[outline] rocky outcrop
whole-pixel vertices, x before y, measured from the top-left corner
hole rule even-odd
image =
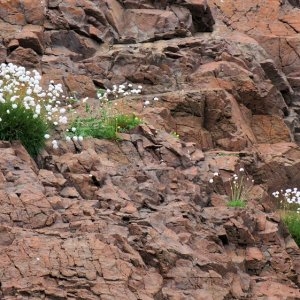
[[[276,66],[264,68],[267,74],[274,83],[274,76],[269,73],[284,73],[288,84],[284,87],[280,88],[289,105],[289,116],[286,121],[291,127],[295,135],[295,139],[299,142],[299,119],[298,115],[299,111],[299,66],[300,62],[299,57],[299,32],[300,28],[298,19],[299,9],[298,1],[266,1],[262,3],[259,1],[253,1],[245,3],[244,1],[215,1],[209,1],[214,15],[219,22],[218,29],[224,33],[232,30],[234,31],[243,32],[257,40],[262,47],[266,50],[275,63]],[[273,70],[278,68],[278,71]]]
[[[106,88],[125,82],[144,86],[142,95],[128,97],[122,109],[133,111],[146,122],[133,131],[122,135],[119,143],[94,139],[62,144],[60,149],[54,151],[49,145],[35,163],[18,143],[0,142],[1,189],[0,214],[0,265],[1,299],[235,299],[300,299],[300,260],[299,249],[274,211],[275,206],[270,193],[281,188],[299,185],[300,154],[298,144],[298,115],[297,38],[296,1],[274,1],[261,3],[240,1],[180,1],[55,0],[51,1],[12,1],[0,4],[0,61],[18,64],[41,71],[45,84],[49,80],[63,82],[65,90],[75,97],[95,97],[97,88]],[[229,177],[242,165],[254,182],[246,209],[233,209],[226,206],[228,199],[225,192]],[[208,183],[215,172],[219,172],[221,181],[215,186]],[[173,136],[172,131],[180,135],[179,139]],[[151,105],[142,106],[147,99]]]
[[[270,212],[270,199],[258,184],[257,193],[247,210],[226,208],[225,198],[211,193],[207,180],[217,168],[224,175],[235,169],[237,164],[243,163],[249,168],[260,161],[260,168],[256,170],[256,181],[266,182],[267,178],[260,177],[269,166],[269,159],[263,157],[261,148],[253,149],[252,156],[232,156],[233,152],[202,152],[191,143],[184,143],[162,131],[156,133],[151,128],[143,126],[138,131],[122,141],[117,148],[113,142],[102,140],[87,140],[83,142],[81,152],[76,154],[69,146],[59,154],[50,148],[44,159],[46,169],[37,167],[19,144],[11,145],[3,142],[0,149],[2,179],[1,216],[1,293],[4,298],[16,299],[23,297],[46,299],[57,298],[91,299],[106,298],[117,299],[125,295],[129,299],[169,299],[178,298],[196,299],[207,297],[214,299],[264,299],[275,295],[281,299],[300,297],[297,278],[299,271],[299,251],[297,246],[282,226],[277,215]],[[272,165],[274,174],[289,173],[300,164],[295,145],[275,144],[271,148],[279,147],[284,151],[286,160]],[[293,167],[287,167],[286,161],[293,162]]]

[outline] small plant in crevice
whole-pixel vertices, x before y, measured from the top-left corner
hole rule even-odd
[[[71,124],[67,134],[67,140],[75,140],[73,141],[81,140],[85,137],[90,137],[108,139],[119,139],[119,133],[123,133],[127,132],[141,124],[142,120],[133,113],[129,113],[125,112],[125,108],[124,97],[132,95],[136,95],[140,94],[142,90],[142,85],[135,88],[130,84],[122,84],[118,86],[114,84],[112,89],[99,89],[97,92],[98,101],[94,101],[93,103],[88,103],[86,99],[82,100],[85,106],[85,116],[76,117]]]
[[[23,145],[32,157],[36,157],[43,148],[47,139],[51,137],[52,130],[58,125],[68,123],[68,119],[66,115],[68,107],[64,107],[67,98],[63,95],[62,84],[55,84],[51,81],[46,90],[40,86],[41,76],[37,70],[28,71],[23,67],[15,65],[11,63],[7,64],[2,63],[0,66],[0,139],[9,141],[20,140]],[[53,140],[52,144],[54,148],[58,148],[58,140]]]
[[[300,246],[300,191],[296,187],[292,189],[290,188],[283,190],[278,191],[271,193],[276,200],[280,215],[283,222],[287,227],[291,235],[294,239],[298,246]]]
[[[172,131],[171,134],[174,138],[179,139],[180,137],[180,136],[176,131]]]
[[[248,176],[243,168],[239,168],[238,172],[232,175],[230,179],[226,182],[223,181],[218,172],[214,172],[214,177],[209,180],[209,183],[213,185],[214,190],[218,193],[222,193],[227,195],[229,199],[227,203],[227,207],[245,207],[249,198],[249,193],[253,186],[254,181]],[[221,183],[221,188],[219,187]]]

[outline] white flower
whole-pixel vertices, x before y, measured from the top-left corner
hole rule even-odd
[[[14,103],[13,105],[12,103],[12,108],[15,109],[19,106],[18,105]]]
[[[219,176],[219,173],[218,172],[214,172],[213,175],[214,176]]]
[[[244,168],[240,168],[239,170],[240,172],[244,172]]]
[[[59,123],[63,124],[67,124],[68,120],[66,116],[59,116]]]
[[[73,138],[73,141],[77,142],[75,141],[78,141],[78,137],[77,136],[73,136],[72,140]]]
[[[75,129],[77,128],[73,127],[71,128],[72,132],[75,132],[77,130]]]
[[[50,135],[48,134],[46,134],[44,135],[45,139],[49,139],[50,137]]]
[[[20,97],[17,95],[15,95],[11,97],[10,100],[12,102],[13,102]]]
[[[146,106],[150,104],[150,101],[146,100],[144,103],[145,107]]]
[[[154,97],[153,99],[154,101],[158,101],[160,99],[158,97]]]
[[[213,178],[209,179],[209,183],[213,183],[213,179],[211,179]]]

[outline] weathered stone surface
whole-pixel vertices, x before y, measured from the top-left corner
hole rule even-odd
[[[256,115],[252,116],[252,121],[251,125],[253,132],[255,135],[258,143],[272,143],[287,142],[291,142],[292,138],[290,130],[284,122],[283,119],[277,116]]]
[[[24,48],[29,48],[33,49],[36,53],[40,55],[44,53],[44,48],[43,43],[44,45],[43,36],[43,31],[42,27],[36,26],[38,27],[32,26],[25,26],[23,30],[23,31],[16,35],[16,41],[17,39],[19,45]]]
[[[94,98],[95,96],[96,98],[95,87],[91,78],[87,76],[83,75],[78,75],[70,74],[66,76],[64,81],[66,86],[71,94],[78,98],[78,99],[84,96],[90,97]]]
[[[293,259],[282,247],[282,238],[276,222],[263,212],[230,209],[224,206],[207,207],[205,186],[200,184],[203,171],[208,165],[214,167],[208,155],[197,156],[202,165],[189,167],[185,159],[185,147],[193,154],[195,144],[181,142],[162,133],[150,134],[151,130],[143,125],[140,135],[133,134],[118,147],[112,142],[95,140],[86,141],[83,145],[83,153],[73,154],[66,147],[59,157],[49,147],[49,151],[57,167],[54,171],[38,169],[22,147],[16,145],[12,148],[4,144],[0,147],[2,172],[1,187],[3,194],[1,202],[1,218],[2,222],[0,243],[1,253],[1,294],[16,299],[25,293],[31,297],[82,297],[89,299],[112,297],[116,298],[123,294],[129,299],[152,299],[157,295],[198,299],[200,295],[207,297],[244,297],[248,295],[259,297],[261,284],[256,276],[263,276],[264,280],[269,281],[268,276],[285,282],[284,287],[292,295],[299,295],[296,286],[289,279],[297,275]],[[152,156],[151,163],[147,163],[148,153],[152,152],[151,143],[163,149],[171,149],[178,161],[178,166],[168,160],[161,162],[159,157]],[[234,165],[239,163],[238,156],[232,156],[232,166],[225,164],[224,156],[212,154],[211,158],[220,158],[216,166],[221,167],[224,159],[223,171],[234,170]],[[143,157],[135,157],[135,164],[130,163],[130,152],[137,147]],[[265,264],[269,266],[267,272],[263,271]],[[289,159],[296,159],[295,155],[290,154]],[[144,143],[137,146],[139,139]],[[266,246],[269,250],[266,256]]]
[[[0,10],[1,62],[11,62],[42,71],[44,85],[50,80],[63,83],[65,90],[78,97],[95,97],[96,87],[106,88],[125,82],[143,86],[143,94],[120,100],[124,104],[116,107],[138,115],[146,122],[131,132],[122,134],[119,142],[91,139],[75,143],[61,142],[58,150],[51,149],[51,141],[36,164],[20,144],[0,142],[0,298],[7,299],[231,299],[299,299],[300,251],[273,211],[275,204],[269,193],[279,189],[299,184],[299,147],[290,141],[297,138],[300,84],[298,46],[298,25],[296,9],[297,1],[258,1],[206,0],[162,1],[98,0],[5,1]],[[228,208],[229,180],[240,167],[244,167],[255,184],[247,196],[247,207],[243,209]],[[79,105],[76,109],[81,114],[85,108]],[[147,100],[151,103],[147,107],[143,103]],[[250,36],[237,31],[247,32]]]
[[[35,51],[30,48],[27,48],[19,47],[7,56],[6,62],[24,66],[25,67],[30,69],[32,68],[36,68],[40,67],[40,58]]]
[[[257,166],[257,170],[255,176],[256,181],[261,183],[266,182],[272,191],[279,190],[288,184],[292,186],[297,185],[299,178],[298,171],[300,159],[300,154],[299,149],[297,145],[293,143],[278,143],[274,144],[263,144],[255,145],[253,150],[257,153],[260,162]]]

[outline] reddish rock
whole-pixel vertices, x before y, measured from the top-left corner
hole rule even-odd
[[[40,66],[40,58],[36,52],[30,48],[28,48],[18,47],[18,48],[8,55],[6,61],[12,63],[16,65],[21,65],[25,67],[30,69],[35,68],[39,68]]]
[[[257,282],[253,283],[253,291],[255,295],[262,297],[271,297],[279,299],[286,299],[290,298],[292,299],[296,299],[300,297],[300,293],[299,289],[295,286],[291,287],[287,287],[284,285],[278,282],[270,280],[266,280],[268,281]]]
[[[256,137],[258,143],[274,143],[287,142],[291,142],[292,139],[291,132],[287,126],[284,122],[283,119],[278,116],[255,115],[252,117],[252,121],[251,125],[253,132]]]
[[[0,16],[3,21],[14,25],[25,25],[26,23],[26,17],[24,13],[23,12],[22,5],[21,1],[17,0],[18,1],[8,1],[4,3],[2,3],[1,8]]]
[[[69,91],[69,93],[73,95],[78,98],[85,97],[92,97],[92,98],[96,96],[96,90],[92,80],[90,77],[84,75],[80,75],[70,74],[65,77],[65,84]]]
[[[21,47],[26,48],[30,48],[34,50],[37,54],[42,55],[44,51],[44,45],[42,28],[40,27],[25,26],[23,31],[16,35],[16,39]]]
[[[251,274],[255,274],[259,275],[262,269],[263,269],[266,262],[263,254],[258,248],[254,247],[250,247],[246,249],[245,265],[246,265],[247,272]]]
[[[22,3],[26,20],[27,23],[35,25],[43,25],[45,21],[45,14],[44,14],[46,7],[46,1],[44,0],[24,0],[20,3]]]
[[[11,62],[40,70],[45,86],[50,79],[64,84],[64,89],[81,97],[95,97],[96,86],[104,88],[125,82],[143,86],[142,94],[122,99],[124,112],[134,112],[145,121],[132,132],[122,134],[118,142],[86,138],[80,143],[61,142],[60,150],[53,150],[50,142],[36,164],[18,143],[0,142],[0,221],[0,277],[1,285],[0,298],[19,299],[23,298],[98,299],[228,299],[299,298],[299,250],[273,210],[274,202],[269,194],[275,190],[299,184],[299,146],[288,141],[297,140],[300,84],[296,10],[297,1],[246,2],[241,0],[179,1],[107,1],[72,0],[40,2],[27,0],[6,2],[0,11],[1,61]],[[227,208],[229,179],[242,166],[254,180],[254,186],[249,193],[246,209]],[[79,115],[84,114],[84,107],[79,105],[75,108]],[[207,184],[212,177],[215,182]],[[93,104],[97,99],[88,99]],[[180,135],[177,139],[172,132]]]
[[[293,143],[277,143],[275,144],[259,144],[254,146],[254,150],[257,154],[260,162],[254,175],[254,177],[257,181],[267,183],[271,192],[276,191],[281,189],[281,187],[284,187],[288,184],[293,187],[299,180],[298,173],[300,154],[299,150],[297,145]]]
[[[77,5],[77,1],[69,0],[65,0],[58,5],[59,9],[62,14],[62,16],[67,22],[70,28],[74,28],[79,27],[83,24],[85,17],[85,13],[83,8]]]
[[[178,19],[174,13],[170,11],[155,10],[147,9],[131,9],[125,11],[124,18],[126,21],[123,26],[122,35],[123,35],[122,40],[125,41],[133,41],[142,42],[173,37],[179,35],[185,35],[188,31],[181,33],[179,30],[180,27]]]

